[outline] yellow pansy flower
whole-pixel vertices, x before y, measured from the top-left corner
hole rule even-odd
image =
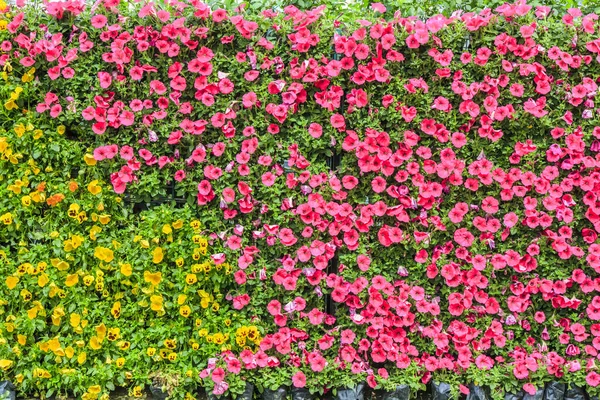
[[[71,287],[75,285],[79,282],[79,275],[77,274],[69,274],[66,279],[65,284],[67,287]]]
[[[97,238],[97,236],[96,235],[101,232],[102,232],[102,228],[101,228],[98,226],[94,225],[90,230],[90,231],[89,235],[90,239],[95,241]]]
[[[2,359],[0,361],[0,369],[7,371],[14,363],[12,360]]]
[[[154,249],[153,254],[153,263],[158,264],[158,263],[163,262],[162,261],[164,257],[163,251],[161,247],[158,247]]]
[[[6,283],[7,287],[11,290],[15,288],[19,281],[19,278],[15,276],[8,276],[6,279]]]
[[[191,314],[191,309],[189,306],[185,305],[180,307],[180,315],[186,318],[190,316]]]
[[[8,225],[12,224],[12,214],[9,212],[8,212],[0,216],[0,220],[6,225]]]
[[[162,277],[162,273],[160,272],[151,273],[148,271],[144,271],[144,281],[153,285],[156,286],[161,282]]]
[[[94,180],[88,184],[87,188],[90,193],[94,195],[101,193],[102,189],[103,188],[99,185],[99,181],[98,180]]]
[[[130,264],[126,263],[127,264],[122,264],[120,270],[121,274],[122,274],[125,276],[131,276],[132,274],[132,268]]]
[[[85,154],[84,157],[84,162],[89,166],[95,166],[97,162],[92,154]]]
[[[99,246],[95,248],[94,256],[99,259],[108,263],[110,262],[114,259],[114,255],[113,251],[109,249],[104,247]]]

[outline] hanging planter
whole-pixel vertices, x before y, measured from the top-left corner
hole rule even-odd
[[[14,385],[9,381],[5,380],[0,382],[0,399],[11,400],[15,400],[16,398],[16,394]]]
[[[409,400],[410,396],[410,389],[408,385],[397,385],[395,389],[390,391],[383,391],[383,390],[375,392],[375,400]]]
[[[586,400],[586,394],[584,389],[583,388],[571,383],[566,390],[564,396],[564,400]]]
[[[210,400],[230,400],[230,396],[229,395],[217,396],[212,393],[212,392],[208,392],[210,393],[207,393],[207,399]]]
[[[150,386],[150,390],[152,397],[153,400],[162,400],[167,399],[168,395],[168,393],[164,391],[163,390],[161,386],[158,386],[154,384]]]
[[[252,400],[254,391],[254,385],[246,381],[246,385],[243,393],[239,394],[236,398],[236,400]]]
[[[524,392],[522,391],[520,391],[516,393],[505,393],[504,400],[522,400],[524,396]]]
[[[489,400],[490,398],[489,394],[488,393],[484,387],[473,384],[469,384],[469,393],[466,399],[469,400]]]
[[[338,390],[336,398],[338,400],[364,400],[365,384],[361,382],[353,388],[343,388]]]
[[[265,389],[263,393],[263,400],[283,400],[286,398],[287,394],[287,389],[285,386],[281,386],[275,390],[273,390],[266,388]]]
[[[555,382],[551,382],[546,385],[544,396],[544,400],[563,400],[565,396],[566,385],[563,383]]]
[[[532,395],[527,393],[524,394],[523,399],[524,400],[542,400],[544,397],[544,388],[542,387],[543,388],[538,388],[536,389],[536,393]]]
[[[313,396],[310,391],[306,388],[297,388],[295,387],[291,389],[291,392],[292,400],[312,400]]]
[[[431,387],[431,400],[449,400],[451,396],[451,387],[449,384],[442,382],[440,383],[432,382]]]

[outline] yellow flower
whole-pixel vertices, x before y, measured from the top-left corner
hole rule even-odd
[[[59,259],[51,259],[51,264],[60,271],[64,271],[68,270],[70,266],[69,265],[68,263]]]
[[[168,224],[164,224],[162,228],[162,233],[168,235],[172,233],[172,229],[170,225]]]
[[[24,207],[29,207],[31,204],[31,197],[28,195],[22,197],[21,202]]]
[[[10,290],[14,289],[19,281],[19,278],[15,276],[8,276],[6,279],[6,284],[9,290],[10,288]]]
[[[197,278],[195,274],[187,274],[186,279],[186,283],[189,285],[195,284],[197,282]]]
[[[45,285],[49,283],[49,279],[48,275],[43,273],[38,278],[38,284],[40,287],[44,287]]]
[[[181,315],[186,318],[190,316],[191,314],[191,309],[189,306],[185,305],[180,307],[180,315]]]
[[[97,162],[92,154],[85,154],[84,157],[84,162],[89,166],[95,166]]]
[[[116,366],[119,368],[123,367],[125,363],[125,358],[121,357],[115,361]]]
[[[162,273],[160,272],[151,273],[147,271],[144,271],[144,281],[153,285],[156,286],[161,282],[162,277]]]
[[[5,225],[9,225],[12,224],[12,215],[9,211],[8,213],[6,213],[1,216],[0,215],[0,219]]]
[[[108,263],[110,262],[114,259],[114,255],[113,251],[109,249],[104,247],[99,246],[95,248],[94,256],[99,259]]]
[[[82,242],[83,243],[84,239],[82,236],[76,235],[71,235],[70,239],[64,241],[64,251],[69,252],[76,249],[81,246]]]
[[[139,386],[135,386],[132,391],[132,395],[137,398],[138,398],[143,396],[142,388]]]
[[[90,230],[90,231],[89,235],[90,239],[95,241],[97,239],[96,235],[101,232],[102,232],[102,228],[101,228],[98,226],[94,225]]]
[[[65,133],[66,129],[67,128],[63,125],[61,125],[57,127],[57,133],[61,135],[63,135]]]
[[[195,230],[198,230],[201,226],[200,221],[196,220],[194,220],[190,222],[190,226]]]
[[[156,349],[152,347],[148,347],[150,348],[147,348],[147,355],[151,357],[155,355],[156,353]]]
[[[70,324],[73,328],[77,328],[80,324],[81,320],[81,316],[80,315],[75,313],[71,313],[70,316],[69,322]]]
[[[201,303],[200,303],[202,308],[208,308],[210,304],[210,299],[208,298],[201,298]]]
[[[73,218],[77,218],[80,208],[79,204],[75,203],[72,203],[69,207],[68,213],[69,217]]]
[[[172,223],[172,227],[177,230],[182,228],[183,226],[183,221],[180,219],[178,219],[178,220]]]
[[[76,217],[78,221],[80,224],[86,220],[87,220],[87,216],[85,211],[81,211]]]
[[[153,263],[158,264],[158,263],[163,262],[162,261],[164,257],[163,251],[161,247],[158,247],[154,249],[153,254]]]
[[[6,371],[13,365],[13,361],[12,360],[2,359],[0,361],[0,369]]]
[[[94,276],[90,275],[86,275],[83,279],[83,283],[87,286],[90,286],[94,281]]]
[[[120,328],[110,328],[108,331],[107,335],[107,339],[110,341],[114,341],[120,338]]]
[[[26,130],[25,126],[22,123],[17,125],[14,128],[14,130],[16,134],[19,138],[22,137]]]
[[[112,308],[111,311],[111,315],[116,319],[120,317],[121,313],[121,303],[117,301],[117,302],[114,303]]]
[[[67,287],[71,287],[75,285],[79,282],[79,278],[78,274],[70,274],[69,276],[68,274],[66,281],[65,280],[65,284]]]
[[[4,105],[5,109],[10,110],[14,109],[18,109],[19,108],[12,98],[11,97]]]
[[[90,340],[89,344],[92,349],[94,350],[98,350],[102,347],[101,342],[98,338],[97,336],[93,336]]]
[[[220,332],[213,335],[213,339],[214,343],[219,345],[223,344],[225,340],[225,336],[221,333]]]
[[[93,181],[89,183],[87,187],[89,192],[94,195],[101,193],[102,189],[102,188],[98,183],[100,182],[97,180],[93,180]]]
[[[161,295],[154,295],[150,297],[151,305],[151,309],[154,311],[162,311],[163,309],[163,303],[162,305],[163,299]]]
[[[125,276],[131,276],[132,272],[132,268],[130,264],[126,263],[128,264],[125,264],[121,265],[120,272]]]

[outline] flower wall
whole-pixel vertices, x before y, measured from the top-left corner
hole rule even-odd
[[[494,398],[522,389],[532,394],[551,381],[571,382],[596,393],[600,344],[600,109],[595,107],[600,69],[599,16],[574,10],[558,16],[548,7],[515,3],[480,12],[419,20],[374,3],[361,20],[339,20],[335,10],[268,9],[259,14],[210,8],[197,0],[163,3],[104,0],[87,5],[71,0],[33,5],[0,6],[0,369],[24,394],[68,393],[92,399],[124,386],[136,397],[153,381],[169,378],[172,395],[192,397],[199,385],[217,395],[241,393],[247,380],[262,388],[305,387],[320,393],[363,382],[378,390],[405,384],[418,391],[430,382],[450,382],[456,395],[472,383],[489,387]]]

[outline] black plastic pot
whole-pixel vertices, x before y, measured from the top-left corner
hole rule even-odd
[[[207,399],[210,400],[230,400],[230,399],[229,395],[219,396],[214,395],[212,392],[212,391],[207,393]]]
[[[246,384],[244,392],[237,396],[235,400],[252,400],[254,391],[254,385],[247,382],[246,383]]]
[[[546,385],[544,396],[544,400],[562,400],[564,399],[566,387],[564,383],[555,382],[551,382]]]
[[[472,384],[470,385],[469,386],[469,393],[466,398],[468,400],[488,400],[491,398],[490,397],[484,387],[479,386]]]
[[[161,387],[156,386],[152,385],[151,387],[150,385],[150,390],[152,397],[153,400],[162,400],[167,399],[168,395],[168,393],[164,392],[163,391]]]
[[[408,385],[399,385],[392,391],[376,391],[375,396],[375,400],[409,400],[410,396],[410,389]]]
[[[442,382],[440,383],[432,382],[431,387],[431,400],[449,400],[451,396],[451,387],[449,384]]]
[[[519,393],[506,393],[504,397],[505,400],[522,400],[524,396],[524,392],[522,391],[517,392]]]
[[[297,388],[295,387],[291,389],[291,392],[292,400],[312,400],[313,396],[307,388]]]
[[[337,393],[336,400],[364,400],[365,383],[360,382],[356,387],[352,388],[343,388],[338,390]]]
[[[533,395],[526,393],[524,394],[523,399],[524,400],[543,400],[545,390],[543,389],[545,388],[539,388],[535,391],[537,392]]]
[[[283,400],[286,398],[287,394],[287,388],[283,386],[282,386],[277,389],[273,390],[266,388],[263,393],[263,400]]]
[[[580,387],[573,384],[570,384],[566,390],[564,396],[564,400],[586,400],[587,397],[584,389]]]
[[[0,398],[8,399],[11,400],[15,400],[16,398],[16,394],[14,385],[9,381],[1,381],[0,384]]]

